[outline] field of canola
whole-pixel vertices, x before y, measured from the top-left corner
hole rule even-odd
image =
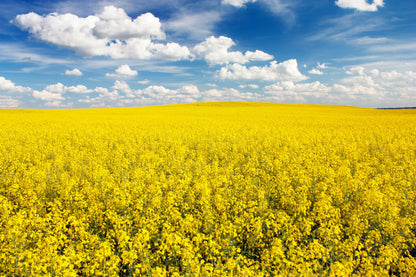
[[[416,276],[416,110],[379,110],[338,106],[294,105],[255,103],[202,103],[135,108],[68,110],[0,110],[0,276],[383,276],[387,275]]]

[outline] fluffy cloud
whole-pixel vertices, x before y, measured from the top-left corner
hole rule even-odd
[[[368,69],[362,66],[347,69],[346,73],[353,76],[347,77],[332,85],[326,85],[319,82],[305,83],[296,83],[292,81],[284,81],[265,87],[264,91],[266,95],[263,100],[267,101],[290,102],[297,102],[337,104],[362,105],[369,107],[396,107],[412,105],[416,100],[416,72],[410,71],[381,71],[377,69]]]
[[[189,50],[186,46],[180,46],[179,44],[175,43],[168,43],[166,44],[154,44],[153,46],[154,56],[159,59],[166,60],[174,61],[188,59],[191,55],[191,54]]]
[[[386,70],[374,68],[374,65],[365,65],[345,68],[346,77],[335,84],[326,84],[319,82],[311,82],[301,81],[306,78],[297,69],[296,60],[290,60],[279,64],[272,62],[269,66],[261,67],[247,67],[237,64],[227,66],[232,74],[241,79],[257,79],[262,80],[269,74],[268,80],[276,80],[274,84],[266,86],[262,90],[255,84],[240,85],[240,89],[254,89],[253,92],[241,91],[234,88],[216,88],[201,90],[195,85],[189,84],[173,89],[158,85],[153,85],[140,89],[131,88],[127,82],[122,80],[116,80],[110,89],[101,87],[90,89],[83,85],[66,86],[61,83],[52,84],[39,91],[15,85],[12,81],[0,77],[0,107],[7,108],[17,107],[22,104],[23,99],[22,92],[27,94],[23,97],[31,96],[35,99],[42,101],[44,106],[57,107],[70,107],[72,102],[76,101],[94,107],[134,106],[156,104],[186,103],[200,101],[262,101],[308,103],[362,105],[369,107],[390,107],[411,106],[416,100],[416,72],[404,69],[400,70]],[[230,70],[236,65],[237,71]],[[235,73],[242,69],[242,73]]]
[[[322,75],[324,74],[321,69],[326,69],[329,67],[324,63],[322,64],[318,62],[316,67],[310,70],[309,73],[311,74],[318,75]]]
[[[17,16],[12,22],[22,30],[26,30],[36,38],[56,45],[74,50],[77,54],[88,56],[109,56],[116,59],[147,59],[156,58],[170,60],[178,60],[191,58],[189,50],[186,46],[181,46],[176,43],[161,44],[153,42],[154,38],[160,40],[166,38],[159,19],[150,13],[144,14],[133,20],[122,9],[111,6],[106,6],[101,14],[93,15],[83,18],[70,13],[64,14],[52,13],[45,16],[41,16],[35,13],[22,14]]]
[[[231,5],[237,7],[242,7],[247,3],[252,2],[256,2],[256,0],[222,0],[221,2],[222,4],[226,4]]]
[[[123,9],[112,6],[105,6],[103,12],[97,16],[100,20],[95,25],[93,29],[93,34],[98,38],[129,40],[129,38],[146,38],[165,39],[165,35],[161,28],[160,20],[151,13],[146,13],[133,20],[127,15]]]
[[[186,103],[201,101],[255,101],[258,94],[246,92],[241,92],[238,90],[232,88],[218,89],[212,89],[201,91],[196,85],[185,85],[176,89],[170,89],[163,86],[155,85],[149,86],[143,89],[132,89],[125,81],[115,81],[112,92],[105,91],[98,96],[93,98],[87,97],[78,101],[82,103],[87,103],[92,107],[130,106],[157,104]]]
[[[355,66],[357,67],[353,67],[346,71],[347,74],[352,75],[364,75],[364,72],[365,68],[361,66]]]
[[[292,81],[285,81],[264,87],[264,91],[269,94],[282,95],[280,94],[293,95],[302,94],[302,96],[309,95],[313,95],[322,97],[328,93],[330,89],[325,85],[317,81],[310,83],[303,83],[297,84]]]
[[[328,67],[325,63],[321,64],[319,61],[317,64],[317,68],[320,69],[327,69]]]
[[[31,95],[36,99],[49,102],[48,106],[62,106],[60,102],[66,99],[63,95],[68,93],[79,94],[86,94],[90,93],[97,92],[96,90],[88,89],[86,86],[82,85],[70,86],[68,87],[59,82],[53,85],[49,85],[41,91],[33,90]]]
[[[123,64],[125,65],[122,65],[115,70],[115,73],[107,73],[106,75],[107,77],[120,78],[130,78],[138,75],[138,73],[136,70],[132,70],[127,64]]]
[[[377,69],[367,69],[361,66],[362,67],[353,67],[345,72],[353,76],[341,80],[342,84],[351,86],[353,88],[366,88],[370,91],[376,91],[380,94],[389,93],[394,93],[397,95],[401,95],[406,96],[411,95],[416,96],[416,72],[412,71],[407,71],[399,72],[395,70],[389,71],[380,71]]]
[[[88,89],[86,86],[82,85],[77,85],[75,86],[65,87],[65,92],[71,93],[75,93],[82,94],[90,93],[94,92],[94,90]]]
[[[268,60],[273,59],[273,56],[259,50],[257,50],[254,52],[248,51],[244,54],[238,51],[229,51],[229,47],[230,48],[235,45],[232,39],[227,37],[222,36],[218,37],[210,36],[205,41],[198,44],[193,48],[193,52],[199,56],[204,58],[208,63],[213,65],[216,64],[239,63],[242,64],[246,63],[250,61],[264,61]]]
[[[318,69],[314,68],[315,69],[311,69],[309,72],[310,74],[319,75],[323,75],[324,73]]]
[[[118,90],[126,94],[126,97],[131,98],[135,97],[135,93],[129,86],[125,81],[116,80],[112,88],[115,90]]]
[[[335,3],[338,6],[342,8],[349,8],[356,9],[360,11],[373,11],[373,12],[378,10],[378,7],[382,7],[385,5],[384,4],[383,0],[375,0],[370,4],[365,0],[336,0]]]
[[[34,91],[32,95],[35,98],[41,100],[50,102],[54,101],[58,101],[65,100],[61,93],[55,93],[45,89],[46,90],[38,91]]]
[[[236,64],[228,65],[220,69],[219,74],[220,79],[232,79],[237,80],[242,79],[247,80],[270,81],[281,81],[286,80],[295,81],[299,81],[307,79],[298,69],[296,58],[279,63],[272,61],[269,66],[259,67],[257,66],[247,67],[240,64]]]
[[[108,89],[100,87],[98,87],[93,91],[99,92],[99,95],[95,97],[91,97],[87,96],[86,98],[77,100],[80,103],[85,103],[90,105],[90,107],[107,107],[114,106],[114,103],[116,103],[120,101],[123,97],[120,96],[118,91],[117,90],[109,91]],[[107,104],[107,103],[111,103],[112,104]]]
[[[22,93],[29,93],[33,90],[30,88],[20,86],[16,86],[12,81],[8,80],[1,76],[0,77],[0,93],[7,93],[11,94]]]
[[[8,96],[0,95],[0,108],[4,109],[5,108],[15,108],[19,107],[22,103],[21,101],[14,98],[10,96]]]
[[[72,70],[66,70],[64,74],[67,75],[77,76],[81,76],[83,75],[81,71],[78,69],[76,68]]]

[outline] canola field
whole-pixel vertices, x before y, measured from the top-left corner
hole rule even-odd
[[[134,108],[67,110],[0,110],[0,276],[389,276],[416,276],[416,110],[379,110],[353,107],[256,103],[201,103]]]

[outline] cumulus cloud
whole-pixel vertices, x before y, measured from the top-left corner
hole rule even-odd
[[[302,96],[309,95],[313,95],[321,97],[329,92],[330,88],[323,84],[317,81],[310,83],[301,83],[297,84],[292,81],[284,81],[265,87],[264,89],[266,93],[279,95],[283,94],[290,95],[297,95],[301,91]]]
[[[134,106],[141,105],[183,103],[202,101],[262,101],[308,103],[362,105],[369,107],[388,107],[411,106],[416,102],[416,72],[404,69],[396,70],[377,69],[372,65],[364,65],[345,68],[346,77],[334,84],[326,84],[319,82],[305,82],[306,77],[297,70],[296,60],[291,60],[281,63],[273,62],[263,67],[248,67],[238,64],[224,66],[235,79],[270,80],[276,81],[259,91],[259,87],[256,83],[239,85],[239,89],[218,87],[202,90],[193,84],[187,84],[175,89],[159,85],[153,85],[140,89],[131,88],[127,82],[122,80],[116,80],[111,88],[98,87],[94,88],[89,88],[83,85],[66,86],[61,83],[52,84],[47,86],[42,90],[35,90],[31,88],[16,85],[11,81],[0,76],[0,107],[7,108],[17,107],[23,103],[22,93],[26,93],[25,97],[32,96],[36,100],[43,101],[43,106],[56,107],[70,107],[73,101],[94,107]],[[253,89],[248,92],[243,89]]]
[[[5,108],[15,108],[19,107],[22,103],[20,100],[16,99],[11,96],[0,95],[0,108],[4,109]]]
[[[270,81],[283,81],[281,80],[299,81],[307,79],[298,69],[296,58],[279,63],[272,61],[268,66],[260,67],[256,66],[248,67],[238,64],[227,65],[221,68],[219,72],[219,77],[222,79],[247,80]]]
[[[323,75],[324,73],[318,69],[314,68],[309,71],[310,74],[319,75]]]
[[[37,99],[50,102],[54,101],[58,101],[65,100],[61,93],[55,93],[52,91],[48,90],[48,88],[45,89],[41,91],[33,91],[33,92],[32,96]]]
[[[303,103],[308,101],[322,103],[328,101],[330,98],[329,91],[330,93],[330,88],[323,84],[317,81],[312,83],[301,83],[297,84],[292,81],[282,81],[264,88],[264,92],[268,95],[266,98],[274,101],[282,102],[286,102]]]
[[[24,93],[28,93],[32,91],[32,89],[27,87],[17,86],[11,81],[1,76],[0,77],[0,93],[6,93],[4,94],[10,93],[8,94]]]
[[[318,75],[322,75],[324,74],[322,70],[320,69],[327,69],[328,67],[325,63],[321,64],[322,63],[318,62],[316,67],[310,70],[309,73],[311,74]]]
[[[317,64],[317,68],[320,69],[326,69],[329,67],[324,63],[321,64],[319,61]]]
[[[48,102],[44,105],[49,106],[66,106],[69,104],[63,105],[62,101],[67,99],[62,95],[67,93],[80,94],[87,94],[92,93],[97,91],[90,89],[83,85],[69,86],[69,87],[62,84],[58,82],[58,83],[46,86],[42,91],[34,90],[32,92],[32,96],[36,99]]]
[[[395,70],[389,71],[381,71],[377,69],[368,69],[364,67],[361,66],[357,67],[353,67],[345,72],[353,76],[347,78],[341,79],[341,83],[355,87],[359,87],[360,86],[375,89],[381,92],[384,91],[395,91],[396,93],[412,90],[416,89],[416,72],[412,71],[404,71],[400,72]]]
[[[116,80],[112,88],[115,90],[118,90],[126,94],[127,95],[125,96],[130,98],[135,96],[135,93],[129,86],[125,81]]]
[[[67,75],[77,76],[81,76],[84,74],[78,69],[76,68],[72,70],[66,70],[64,74]]]
[[[121,78],[130,78],[138,75],[138,73],[136,70],[132,70],[127,64],[123,64],[125,65],[122,65],[115,70],[115,73],[108,73],[107,72],[106,77]]]
[[[131,106],[157,104],[188,103],[200,101],[254,101],[258,95],[250,92],[241,92],[235,88],[212,89],[201,91],[197,86],[189,84],[176,89],[171,89],[164,86],[156,85],[152,85],[142,89],[132,89],[125,81],[116,81],[112,87],[113,91],[111,92],[106,91],[95,97],[87,97],[78,101],[81,103],[86,103],[93,107],[127,106]]]
[[[191,56],[191,54],[189,50],[186,46],[182,46],[177,43],[172,43],[162,44],[158,43],[160,44],[155,44],[153,45],[154,57],[159,59],[166,60],[175,61],[187,59]]]
[[[361,11],[370,11],[374,12],[378,10],[378,7],[382,7],[385,5],[384,4],[383,0],[373,0],[371,4],[368,3],[367,0],[336,0],[335,3],[338,6],[342,8],[348,8],[355,9]]]
[[[363,66],[356,66],[345,71],[352,76],[340,80],[340,82],[332,85],[323,84],[319,82],[305,83],[296,83],[292,81],[281,81],[264,88],[265,95],[264,100],[268,101],[291,102],[323,103],[332,104],[364,105],[368,107],[396,107],[412,105],[416,100],[416,72],[412,71],[381,71],[377,69],[368,69]]]
[[[98,38],[116,39],[127,40],[130,38],[146,38],[165,39],[165,34],[162,30],[160,20],[151,13],[146,13],[137,17],[137,18],[133,20],[127,15],[123,9],[112,6],[106,6],[101,14],[97,15],[100,20],[95,25],[93,29],[93,34]]]
[[[65,87],[65,92],[81,94],[91,93],[95,91],[94,90],[88,89],[86,86],[82,85],[77,85],[75,86]]]
[[[222,4],[226,4],[231,5],[237,7],[242,7],[247,3],[252,2],[256,2],[256,0],[222,0],[221,2]]]
[[[223,36],[218,37],[210,36],[204,41],[198,44],[193,48],[193,52],[200,57],[204,58],[208,63],[212,65],[217,64],[238,63],[242,64],[246,63],[250,61],[265,61],[273,59],[273,56],[266,53],[257,49],[256,52],[248,51],[244,54],[238,51],[229,51],[229,49],[235,45],[234,41],[230,38]]]
[[[159,19],[150,13],[146,13],[135,18],[134,20],[125,13],[123,9],[112,6],[106,6],[102,13],[85,17],[79,17],[71,13],[63,14],[53,13],[43,16],[34,13],[22,14],[16,16],[12,22],[17,26],[23,30],[27,30],[31,35],[38,39],[52,43],[58,46],[68,48],[73,50],[80,55],[89,56],[109,56],[115,59],[149,59],[154,58],[170,60],[175,60],[190,59],[190,50],[185,46],[181,46],[176,43],[156,43],[152,40],[161,40],[166,38]]]
[[[365,68],[361,66],[355,66],[357,67],[353,67],[346,71],[347,74],[352,75],[364,75],[364,72]]]

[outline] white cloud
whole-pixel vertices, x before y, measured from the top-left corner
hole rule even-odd
[[[37,99],[48,102],[47,106],[63,106],[61,101],[66,100],[62,95],[68,93],[81,94],[86,94],[95,92],[95,90],[89,89],[86,86],[82,85],[70,86],[68,87],[58,82],[58,83],[46,86],[42,91],[32,90],[32,96]]]
[[[320,69],[326,69],[329,67],[324,63],[321,64],[319,61],[317,64],[317,68]]]
[[[222,4],[226,4],[231,5],[237,7],[242,7],[247,3],[252,2],[256,2],[256,0],[222,0],[221,2]]]
[[[13,94],[18,93],[29,93],[33,90],[32,89],[27,87],[17,86],[11,81],[4,78],[5,77],[0,76],[0,93],[9,93]]]
[[[377,69],[368,69],[362,66],[356,66],[346,71],[353,76],[342,79],[339,83],[331,85],[326,85],[319,82],[305,83],[296,83],[292,81],[284,81],[265,87],[264,91],[266,95],[263,99],[267,101],[319,103],[352,105],[372,107],[393,107],[414,106],[416,99],[416,72],[412,71],[381,71]]]
[[[127,64],[123,64],[125,65],[122,65],[115,70],[115,73],[108,73],[107,72],[106,77],[121,78],[130,78],[138,75],[138,73],[136,70],[132,70]]]
[[[61,93],[55,93],[46,89],[45,90],[39,91],[33,91],[32,96],[37,99],[50,102],[55,100],[56,101],[65,100]]]
[[[318,75],[322,75],[324,74],[322,70],[320,69],[327,69],[328,67],[325,63],[321,64],[322,63],[318,62],[316,67],[308,71],[311,74]],[[306,64],[305,67],[306,69]]]
[[[242,64],[246,63],[250,61],[264,61],[268,60],[273,59],[273,56],[257,49],[255,52],[248,51],[244,54],[238,51],[234,51],[230,52],[228,49],[235,45],[232,39],[227,37],[222,36],[218,37],[210,36],[205,41],[198,44],[193,48],[193,52],[199,56],[204,58],[208,63],[213,65],[216,64],[239,63]]]
[[[355,66],[357,67],[353,67],[346,71],[347,74],[352,75],[364,75],[364,72],[365,68],[361,66]]]
[[[145,79],[145,80],[138,81],[137,83],[142,84],[146,84],[150,83],[150,80]]]
[[[193,85],[187,85],[183,86],[180,90],[181,92],[194,95],[198,95],[200,92],[197,86]]]
[[[264,89],[266,93],[273,94],[283,94],[281,93],[287,94],[294,95],[301,91],[303,97],[308,94],[313,95],[319,95],[321,96],[329,92],[329,88],[325,85],[317,81],[310,83],[303,83],[297,84],[292,81],[284,81],[265,87]]]
[[[245,88],[257,89],[260,87],[256,84],[249,84],[245,85],[240,85],[239,87],[244,89]]]
[[[238,64],[227,65],[221,68],[218,76],[222,79],[232,79],[236,80],[241,79],[247,80],[270,81],[283,81],[281,80],[299,81],[307,79],[298,69],[296,58],[279,63],[272,61],[269,66],[260,67],[256,66],[248,67]]]
[[[58,82],[58,83],[52,85],[48,85],[44,90],[45,91],[56,94],[63,94],[65,91],[65,86],[61,83]]]
[[[65,71],[65,75],[80,76],[84,75],[83,74],[79,69],[76,68],[72,70],[67,70]]]
[[[323,20],[320,24],[321,26],[325,26],[327,27],[320,28],[319,32],[315,32],[312,36],[307,39],[312,40],[329,40],[342,41],[347,43],[360,44],[356,40],[362,37],[366,37],[371,32],[383,30],[386,26],[386,22],[379,18],[371,17],[366,17],[361,14],[357,13],[350,13],[341,17],[336,17],[328,19]]]
[[[49,101],[44,104],[45,107],[52,107],[67,108],[71,108],[73,106],[73,102],[66,103],[62,103],[62,101],[60,100],[51,100],[53,101]]]
[[[318,69],[314,68],[315,69],[311,69],[309,72],[310,74],[319,75],[323,75],[324,73]]]
[[[127,95],[127,97],[134,97],[134,92],[125,81],[116,80],[112,88],[115,90],[117,90],[121,91]]]
[[[342,79],[341,83],[349,85],[356,87],[361,86],[377,90],[383,92],[397,92],[395,93],[403,92],[411,90],[415,90],[416,86],[416,72],[409,70],[400,72],[396,70],[386,71],[381,71],[377,69],[368,69],[364,67],[361,66],[357,67],[353,67],[345,72],[353,76],[346,78]],[[407,92],[403,94],[408,94]]]
[[[92,90],[87,88],[86,86],[82,85],[77,85],[75,86],[65,87],[65,92],[72,93],[74,93],[83,94],[95,92]]]
[[[273,59],[274,57],[271,55],[259,50],[254,51],[256,52],[247,51],[244,56],[246,57],[248,61],[265,61]]]
[[[175,61],[188,59],[191,55],[190,51],[189,50],[186,46],[181,46],[177,43],[168,43],[166,44],[155,44],[153,45],[153,49],[155,52],[154,56],[157,58],[164,60],[168,60]]]
[[[0,95],[0,108],[4,109],[5,108],[15,108],[19,107],[22,103],[21,101],[16,99],[11,96],[8,96]]]
[[[127,40],[130,38],[146,38],[165,39],[165,35],[161,28],[160,20],[151,13],[146,13],[133,20],[127,15],[123,9],[112,6],[106,6],[101,14],[97,15],[100,20],[95,25],[93,29],[93,34],[98,38],[116,39]]]
[[[181,46],[176,43],[160,44],[162,43],[153,43],[153,39],[164,39],[165,36],[159,19],[150,13],[144,14],[133,20],[122,9],[111,6],[106,6],[101,14],[93,15],[86,17],[79,17],[71,13],[64,14],[52,13],[45,16],[41,16],[33,12],[26,14],[17,15],[12,22],[22,30],[26,30],[36,38],[56,45],[74,50],[80,55],[89,56],[109,56],[115,59],[148,59],[155,58],[171,60],[189,59],[190,52],[186,46]]]
[[[342,8],[350,8],[355,9],[361,11],[371,11],[373,12],[378,10],[378,7],[382,7],[385,5],[384,4],[383,0],[373,0],[371,4],[368,3],[367,0],[336,0],[335,3],[338,6]]]
[[[217,89],[210,89],[202,92],[196,85],[185,85],[177,89],[171,89],[158,85],[149,86],[143,89],[132,89],[125,81],[116,81],[112,87],[113,91],[109,92],[106,90],[98,96],[93,98],[87,97],[78,101],[81,103],[86,103],[93,107],[129,106],[157,104],[188,103],[200,101],[254,101],[256,96],[255,94],[247,92],[241,92],[233,88]]]
[[[356,44],[363,45],[375,45],[387,43],[391,43],[391,40],[385,37],[373,37],[366,36],[362,37],[354,39],[354,41]]]

